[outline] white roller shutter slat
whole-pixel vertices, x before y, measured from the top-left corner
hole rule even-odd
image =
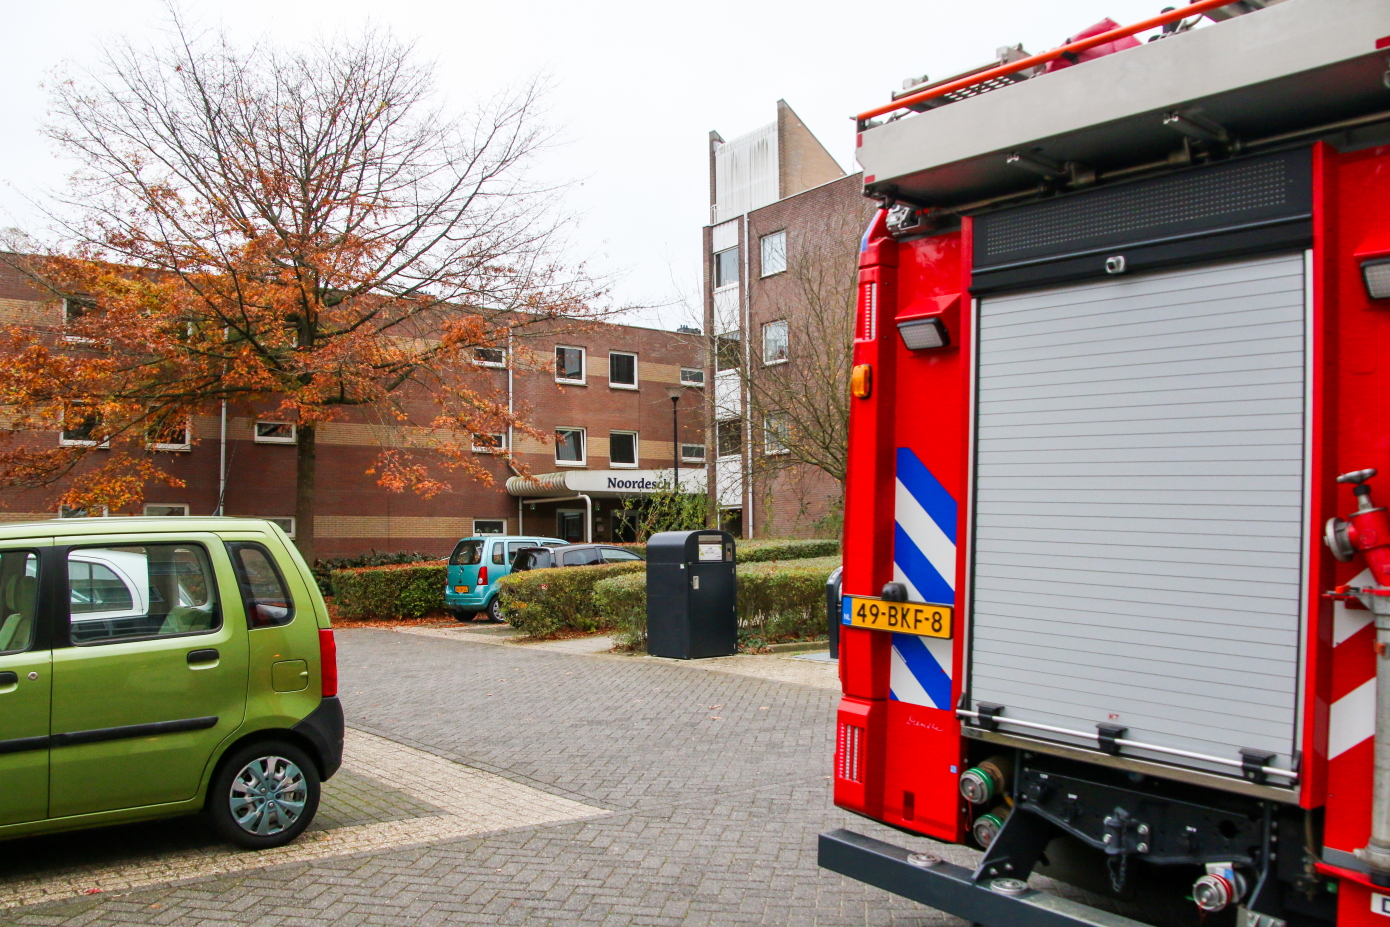
[[[980,305],[973,539],[970,689],[973,701],[1004,704],[1004,717],[1090,732],[1101,722],[1125,725],[1130,740],[1239,760],[1239,747],[1272,751],[1287,769],[1296,743],[1304,477],[1305,296],[1303,255],[1286,255],[985,298]]]

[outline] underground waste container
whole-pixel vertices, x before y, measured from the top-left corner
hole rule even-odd
[[[648,653],[654,656],[685,659],[733,655],[737,649],[737,617],[734,537],[726,532],[714,530],[660,532],[649,539],[646,550],[647,627]]]

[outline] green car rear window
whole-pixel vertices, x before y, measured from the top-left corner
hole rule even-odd
[[[232,560],[250,629],[285,626],[293,620],[295,612],[294,603],[278,567],[269,551],[262,544],[251,542],[226,542]]]
[[[483,540],[470,539],[459,542],[449,560],[450,565],[475,565],[481,563],[484,544]]]

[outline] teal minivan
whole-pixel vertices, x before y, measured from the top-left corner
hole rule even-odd
[[[489,535],[461,539],[449,557],[444,597],[447,609],[458,621],[469,621],[479,612],[486,612],[489,621],[503,621],[496,589],[496,581],[509,573],[516,554],[521,548],[541,546],[554,547],[565,546],[567,542],[549,537]]]
[[[311,823],[318,807],[321,782],[335,774],[342,760],[344,720],[337,694],[336,648],[326,608],[308,567],[284,531],[269,521],[231,518],[135,517],[69,519],[0,526],[0,839],[202,812],[221,837],[247,848],[265,849],[289,843]]]

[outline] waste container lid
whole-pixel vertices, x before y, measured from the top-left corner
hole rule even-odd
[[[648,563],[687,563],[733,561],[735,549],[735,538],[727,532],[719,530],[698,530],[663,532],[652,535],[647,544],[646,552]]]

